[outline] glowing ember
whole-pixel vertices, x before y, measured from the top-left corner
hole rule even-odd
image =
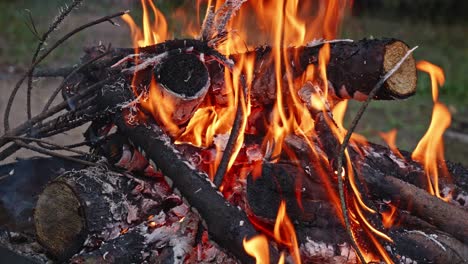
[[[388,204],[390,210],[385,212],[381,212],[382,218],[382,223],[384,226],[387,229],[393,226],[394,226],[396,217],[397,207],[391,204]]]
[[[323,115],[335,137],[342,143],[346,130],[343,125],[347,101],[334,105],[333,93],[328,91],[327,66],[330,60],[330,44],[326,43],[319,49],[317,66],[309,65],[301,76],[293,76],[294,61],[288,49],[291,45],[303,46],[315,38],[335,39],[345,11],[349,5],[347,1],[325,1],[320,3],[320,11],[313,19],[308,13],[312,1],[284,0],[270,1],[251,1],[245,4],[228,23],[226,36],[214,36],[222,39],[215,49],[227,56],[235,54],[235,67],[224,69],[224,87],[211,88],[214,96],[206,98],[194,108],[190,119],[183,122],[174,121],[173,113],[177,110],[176,102],[167,99],[161,91],[160,84],[153,75],[148,87],[137,87],[137,70],[134,75],[132,86],[142,108],[154,118],[172,138],[176,144],[188,144],[202,148],[207,158],[205,171],[213,178],[226,144],[225,136],[230,134],[237,110],[242,112],[238,138],[229,160],[228,170],[239,167],[234,179],[224,181],[220,189],[227,198],[235,196],[235,189],[243,189],[233,184],[245,179],[251,171],[255,177],[261,175],[261,162],[278,162],[283,155],[293,162],[299,160],[295,153],[288,148],[286,141],[289,136],[300,137],[310,148],[310,161],[324,161],[322,165],[312,168],[320,178],[339,218],[344,225],[344,218],[336,188],[337,176],[330,172],[333,167],[323,153],[317,152],[311,139],[316,136],[314,128],[315,124],[311,109],[325,113],[333,109],[334,120],[327,114]],[[356,177],[349,153],[345,151],[345,166],[340,175],[350,189],[345,192],[353,238],[360,249],[371,248],[365,255],[366,260],[383,260],[388,263],[392,261],[380,241],[393,242],[392,238],[373,226],[366,217],[377,212],[366,204],[356,182]],[[258,142],[260,156],[252,163],[244,147],[245,134],[260,134],[256,129],[248,127],[255,114],[263,111],[252,106],[251,95],[254,77],[263,73],[257,69],[255,53],[247,53],[258,42],[271,44],[272,64],[274,71],[272,85],[276,92],[271,111],[263,120],[261,150]],[[426,62],[420,62],[417,68],[431,73],[435,106],[431,127],[413,154],[425,165],[431,193],[440,197],[438,185],[438,165],[443,162],[441,136],[451,120],[447,108],[437,102],[437,83],[442,84],[444,79],[440,69]],[[140,0],[143,7],[143,30],[139,29],[131,17],[126,14],[123,18],[130,27],[136,54],[143,47],[159,43],[170,38],[165,18],[150,0]],[[286,206],[283,200],[280,205],[273,231],[267,226],[257,223],[252,223],[281,247],[285,247],[295,263],[301,263],[299,248],[293,224],[286,213]],[[270,263],[268,238],[264,234],[243,241],[245,251],[256,259],[257,263]],[[186,31],[192,36],[203,34],[194,32],[194,24],[186,20],[184,11],[179,10],[173,15],[186,23]],[[394,143],[396,132],[387,133],[388,144],[397,156],[401,156]],[[389,216],[383,214],[384,227],[389,228],[393,223],[394,206]],[[364,137],[353,134],[352,141],[357,144],[367,144]],[[224,2],[216,0],[212,12],[222,10]],[[301,189],[295,188],[298,205],[302,208]],[[305,84],[310,88],[299,97],[299,91]],[[158,228],[157,223],[148,219],[149,228]],[[205,64],[204,54],[193,54]],[[197,18],[199,16],[201,1],[197,1]],[[133,63],[138,66],[141,58],[136,56]],[[261,30],[252,30],[252,24],[257,24]],[[321,87],[322,93],[316,92],[313,87]],[[153,12],[154,22],[151,21],[149,11]],[[280,263],[284,262],[285,256],[281,254]],[[240,5],[244,1],[231,1]],[[249,160],[242,164],[241,159]],[[209,8],[213,1],[208,1]]]

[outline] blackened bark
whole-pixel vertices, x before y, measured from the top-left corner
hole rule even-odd
[[[174,190],[178,190],[192,208],[196,209],[200,216],[206,224],[208,232],[213,240],[235,256],[244,263],[252,263],[253,260],[244,250],[242,242],[244,238],[249,239],[258,234],[249,221],[245,213],[225,200],[221,193],[216,190],[215,187],[206,174],[200,172],[185,160],[182,156],[172,145],[171,139],[158,127],[155,124],[150,127],[141,125],[131,126],[127,124],[123,114],[116,114],[115,123],[122,134],[126,135],[129,139],[147,158],[152,163],[167,177],[166,180],[173,183]],[[270,246],[270,253],[275,260],[278,256],[277,253]]]

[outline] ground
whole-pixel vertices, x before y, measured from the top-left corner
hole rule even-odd
[[[359,39],[367,37],[393,37],[403,39],[411,46],[419,45],[421,47],[414,53],[417,60],[427,60],[439,65],[445,70],[447,81],[441,91],[440,100],[448,105],[456,122],[466,121],[468,112],[468,47],[466,39],[468,32],[468,25],[462,21],[445,24],[441,21],[436,24],[426,20],[419,22],[409,18],[393,17],[381,18],[370,13],[347,18],[342,27],[340,37]],[[42,1],[23,0],[21,1],[0,1],[0,23],[2,30],[0,37],[0,114],[4,112],[7,97],[21,73],[25,70],[36,46],[37,40],[25,24],[30,11],[39,32],[44,32],[51,20],[55,17],[59,7],[68,1],[63,0],[59,1],[46,0]],[[420,74],[417,94],[409,99],[403,101],[373,102],[365,114],[358,131],[374,142],[383,143],[378,135],[378,131],[387,131],[394,128],[399,130],[397,146],[411,152],[428,127],[432,109],[432,101],[430,95],[430,82],[425,74]],[[115,46],[131,46],[129,31],[123,21],[117,21],[123,26],[117,27],[107,23],[92,28],[74,37],[62,48],[53,53],[44,65],[53,67],[77,63],[83,47],[97,44],[101,41],[105,43],[111,43]],[[135,10],[134,14],[138,14],[137,6],[139,1],[126,1],[105,0],[101,1],[88,1],[66,20],[54,36],[60,36],[72,28],[98,17],[127,9]],[[468,142],[460,141],[446,136],[446,158],[468,166]],[[33,109],[37,111],[41,108],[51,90],[60,80],[39,81],[35,84]],[[13,110],[11,120],[12,125],[25,118],[25,107],[24,93],[19,93],[17,107]],[[81,130],[69,134],[60,136],[57,140],[62,143],[77,140],[81,137]],[[345,121],[349,124],[356,111],[359,103],[351,102]],[[170,14],[171,6],[180,1],[155,1],[162,5],[163,11]],[[3,134],[3,118],[0,118],[0,134]],[[462,133],[468,134],[467,127]]]

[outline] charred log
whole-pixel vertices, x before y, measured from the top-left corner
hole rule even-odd
[[[258,234],[249,221],[245,213],[227,202],[222,195],[217,191],[207,175],[196,170],[189,162],[185,161],[181,154],[173,147],[170,144],[171,140],[160,128],[153,124],[149,127],[141,125],[131,126],[127,124],[123,114],[118,114],[115,122],[119,129],[148,159],[154,168],[161,170],[169,184],[187,200],[188,204],[198,212],[200,216],[206,224],[210,236],[214,241],[237,257],[240,260],[246,263],[251,263],[253,260],[244,250],[242,243],[244,237],[248,239]],[[273,259],[279,258],[271,246],[270,252]]]
[[[37,197],[47,183],[60,175],[64,170],[81,169],[83,165],[57,158],[33,158],[21,160],[0,166],[0,217],[0,229],[6,228],[11,231],[20,231],[24,233],[33,234],[35,233],[32,217],[35,205],[37,201]]]
[[[331,91],[339,98],[353,98],[359,100],[364,100],[372,88],[385,73],[392,69],[397,62],[404,56],[409,49],[404,42],[394,39],[370,40],[365,39],[355,42],[340,42],[325,44],[330,46],[330,60],[327,66],[327,78],[331,85]],[[230,57],[235,61],[245,55],[255,57],[254,76],[252,88],[252,105],[268,105],[274,103],[276,94],[275,76],[272,47],[268,46],[263,46],[243,54],[235,54]],[[387,80],[375,99],[396,99],[407,98],[415,93],[417,77],[414,58],[410,56],[403,64],[398,71]],[[285,49],[290,65],[282,70],[284,82],[284,93],[289,93],[287,78],[296,78],[302,76],[309,65],[318,65],[319,53],[324,44],[319,42],[317,45],[304,46]],[[211,56],[218,58],[223,56],[216,51],[209,47],[204,42],[188,39],[181,40],[171,40],[152,46],[144,47],[139,49],[139,54],[156,56],[174,50],[185,49],[196,54],[202,54],[207,58]],[[207,62],[211,83],[211,89],[221,97],[226,93],[224,81],[224,68],[216,59]],[[109,60],[115,61],[134,53],[133,49],[116,48],[112,50]],[[89,51],[85,58],[90,59],[96,56],[95,52]],[[94,78],[98,78],[95,71],[88,74]],[[182,68],[181,72],[187,73]],[[122,64],[123,68],[128,64]]]
[[[67,259],[76,253],[83,247],[90,247],[94,245],[84,245],[85,240],[92,244],[98,244],[115,237],[119,236],[121,231],[133,225],[138,224],[152,214],[156,213],[164,207],[164,195],[168,194],[169,188],[164,188],[161,182],[156,184],[154,180],[140,181],[135,178],[103,170],[102,168],[91,168],[84,170],[68,172],[49,183],[39,197],[35,211],[35,224],[38,241],[46,248],[51,255],[58,259],[63,260]],[[152,191],[152,188],[158,188],[158,192]]]

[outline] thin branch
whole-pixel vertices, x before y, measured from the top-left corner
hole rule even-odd
[[[59,26],[65,19],[83,0],[73,0],[72,4],[61,10],[58,16],[54,20],[47,31],[41,37],[35,52],[32,59],[32,65],[36,62],[38,56],[43,46],[49,37],[52,32],[56,30]],[[33,73],[35,68],[34,66],[28,75],[27,92],[27,118],[30,119],[32,115],[31,110],[31,101],[32,83]],[[31,20],[36,33],[38,33],[34,25],[34,22],[31,15],[30,16]]]
[[[207,11],[204,20],[202,24],[200,36],[201,41],[202,40],[208,40],[213,34],[213,26],[215,15],[214,10],[214,6],[209,6],[207,9]]]
[[[30,145],[20,140],[15,140],[15,143],[20,146],[27,149],[34,151],[38,153],[50,156],[56,157],[67,160],[79,163],[88,166],[97,166],[98,164],[93,162],[87,161],[68,156],[58,153],[45,149],[35,146]]]
[[[28,137],[9,137],[8,138],[17,141],[15,140],[19,140],[25,143],[31,141],[29,142],[34,142],[38,143],[45,144],[52,146],[56,148],[56,150],[63,150],[71,152],[77,154],[87,156],[91,155],[89,153],[78,150],[73,149],[66,146],[61,145],[53,142],[41,139],[34,138]]]
[[[242,98],[246,98],[247,92],[247,85],[244,77],[240,74],[240,82],[243,89],[240,89],[238,93],[238,97],[237,101],[235,118],[232,127],[230,134],[219,165],[218,166],[214,178],[214,184],[219,188],[222,183],[227,170],[228,165],[234,148],[238,138],[240,134],[240,128],[244,115],[243,107],[240,106]]]
[[[350,128],[347,132],[341,145],[337,157],[336,168],[338,181],[338,185],[341,207],[345,223],[346,230],[355,249],[358,255],[361,260],[361,262],[365,263],[365,259],[354,241],[349,220],[344,192],[343,187],[343,180],[341,175],[344,171],[343,166],[343,162],[344,154],[347,148],[350,139],[352,134],[356,128],[361,118],[370,102],[376,95],[387,79],[391,76],[400,68],[403,63],[409,56],[417,47],[417,46],[407,52],[399,62],[376,83],[369,94],[367,99],[361,106],[358,112],[353,120]]]
[[[42,38],[40,37],[37,29],[33,18],[29,9],[27,9],[23,10],[27,13],[27,19],[29,20],[29,24],[28,21],[25,21],[25,23],[28,28],[35,37],[39,40]]]
[[[33,77],[65,77],[71,73],[76,67],[77,66],[64,66],[66,67],[56,68],[58,69],[44,68],[39,68],[35,69],[34,74],[33,72]]]
[[[63,110],[68,106],[68,101],[63,102],[36,116],[18,126],[10,131],[6,131],[4,135],[0,137],[0,148],[10,141],[5,137],[14,136],[18,136],[24,133],[26,133],[30,130],[32,125],[54,115],[55,114]],[[98,82],[79,92],[75,96],[71,97],[69,101],[76,101],[81,99],[91,94],[97,90],[101,88],[101,86],[108,82],[112,80],[117,75],[111,75],[105,79]]]
[[[108,21],[113,18],[121,16],[129,12],[130,11],[123,11],[112,15],[106,16],[83,25],[73,30],[60,39],[39,57],[30,67],[17,83],[11,93],[6,106],[4,116],[4,130],[6,134],[10,130],[9,123],[9,117],[12,105],[15,97],[21,85],[24,81],[34,70],[37,65],[41,62],[54,50],[64,42],[71,37],[76,34],[85,29],[103,22]],[[0,137],[0,146],[2,146],[1,141]]]
[[[106,52],[90,60],[76,68],[64,79],[58,88],[54,91],[45,105],[42,111],[43,112],[49,109],[50,106],[53,102],[60,91],[65,87],[67,83],[75,74],[94,63],[96,61],[104,57],[109,54],[109,51]]]

